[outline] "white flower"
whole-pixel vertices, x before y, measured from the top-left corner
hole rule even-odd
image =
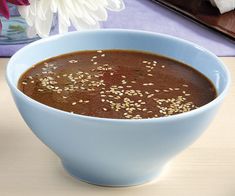
[[[99,28],[99,21],[106,21],[108,16],[107,9],[113,11],[119,11],[125,8],[123,0],[29,0],[30,4],[29,6],[23,6],[17,7],[21,15],[26,21],[31,28],[29,34],[37,33],[41,37],[45,37],[49,35],[51,28],[54,14],[58,12],[58,17],[59,33],[64,33],[68,31],[68,27],[72,25],[78,30],[84,29]]]

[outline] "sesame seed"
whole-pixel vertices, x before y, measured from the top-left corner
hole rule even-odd
[[[79,62],[76,60],[69,60],[69,63],[73,64]]]
[[[150,98],[154,96],[154,94],[151,94],[146,97],[149,98]]]
[[[188,87],[189,86],[185,84],[181,85],[184,87]]]

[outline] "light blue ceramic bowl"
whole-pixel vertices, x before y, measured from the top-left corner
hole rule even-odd
[[[69,173],[81,180],[100,185],[117,186],[125,186],[141,184],[156,178],[161,172],[165,165],[175,156],[191,144],[203,133],[214,117],[227,92],[230,82],[230,78],[228,70],[216,56],[204,49],[187,41],[164,35],[140,31],[120,30],[99,30],[95,31],[87,31],[71,33],[52,37],[35,42],[23,48],[14,55],[9,62],[6,73],[8,83],[17,106],[26,123],[39,138],[60,157],[65,168]],[[218,92],[219,96],[214,100],[208,104],[195,110],[185,113],[168,117],[154,119],[130,120],[104,119],[73,114],[61,111],[47,106],[33,100],[19,91],[17,88],[17,82],[21,74],[34,64],[47,58],[61,54],[79,50],[91,50],[94,49],[130,49],[148,51],[167,56],[178,60],[190,65],[204,74],[212,81]]]

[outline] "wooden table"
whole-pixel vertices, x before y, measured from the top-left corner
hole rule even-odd
[[[233,81],[230,93],[214,121],[202,137],[195,143],[182,153],[173,161],[168,169],[157,182],[153,182],[145,185],[128,188],[112,188],[100,187],[81,182],[68,175],[63,169],[59,160],[56,155],[37,139],[26,125],[17,110],[12,99],[4,77],[5,67],[8,59],[0,59],[0,196],[42,196],[46,195],[53,196],[92,196],[114,196],[118,195],[127,196],[208,196],[235,196],[235,97],[235,81]],[[235,76],[235,57],[233,58],[221,58],[229,66],[233,79]]]

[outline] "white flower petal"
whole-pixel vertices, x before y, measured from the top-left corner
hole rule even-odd
[[[20,14],[23,18],[24,18],[28,17],[29,13],[29,11],[30,7],[28,6],[19,6],[17,7]]]
[[[83,19],[71,17],[71,20],[73,25],[77,30],[90,29],[95,29],[99,28],[99,24],[97,21],[95,24],[91,25],[88,24],[82,20]]]
[[[58,8],[57,4],[57,0],[51,0],[51,3],[50,8],[53,13],[56,13]]]
[[[42,21],[41,19],[41,23],[42,22],[39,28],[40,28],[40,36],[43,37],[47,37],[50,33],[51,28],[53,20],[53,15],[55,15],[51,12],[49,10],[46,14],[46,20]]]
[[[112,11],[120,11],[124,9],[125,9],[125,5],[123,1],[115,0],[108,0],[108,6],[106,8]]]
[[[40,0],[39,2],[38,0],[37,12],[37,16],[42,20],[47,20],[46,14],[50,9],[50,2],[47,0]]]
[[[64,33],[68,32],[68,25],[64,19],[64,17],[63,16],[59,14],[58,16],[59,28],[59,33],[63,34]]]
[[[108,17],[108,15],[106,9],[103,7],[98,7],[98,9],[92,12],[90,12],[90,14],[95,20],[100,21],[106,21]]]
[[[30,4],[30,14],[36,16],[37,14],[37,5],[38,1],[36,0],[29,0]]]

